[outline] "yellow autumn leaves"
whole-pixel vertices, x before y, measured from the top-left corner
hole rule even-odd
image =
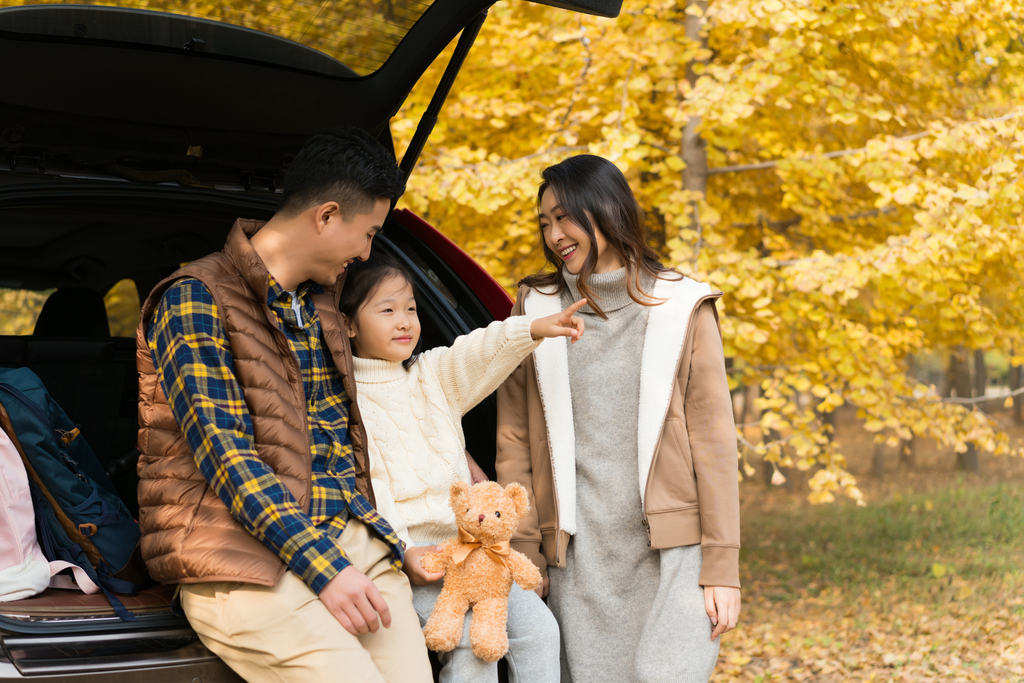
[[[761,426],[761,441],[742,440],[745,455],[763,456],[779,466],[811,470],[811,501],[828,503],[839,493],[861,500],[841,449],[829,434],[828,415],[841,405],[855,405],[867,429],[886,442],[925,437],[962,452],[970,444],[998,454],[1017,452],[999,426],[973,404],[944,402],[941,389],[919,379],[911,369],[915,357],[945,356],[954,348],[998,350],[1024,363],[1024,292],[1020,264],[1024,255],[1024,10],[1009,0],[871,0],[857,4],[800,0],[711,0],[706,10],[685,0],[627,0],[618,19],[593,18],[519,0],[504,0],[493,6],[414,174],[403,202],[458,242],[510,290],[519,278],[543,267],[533,207],[541,169],[569,155],[587,152],[609,157],[626,173],[646,209],[652,244],[675,268],[726,292],[719,309],[732,387],[753,387],[749,416]],[[109,0],[225,20],[291,38],[302,28],[302,40],[365,73],[373,54],[373,32],[355,28],[354,55],[337,50],[333,31],[346,22],[346,4],[310,5],[298,0],[203,3],[192,0]],[[391,122],[398,152],[403,152],[443,70],[449,47]],[[698,119],[709,166],[706,195],[683,188],[683,128]],[[386,6],[360,0],[359,10],[374,20],[405,21]],[[687,17],[703,20],[707,46],[685,36]]]
[[[817,470],[810,480],[812,502],[830,502],[839,491],[859,500],[861,495],[827,426],[827,415],[841,404],[856,405],[867,428],[885,442],[924,436],[961,451],[970,443],[996,453],[1015,452],[1000,427],[974,406],[942,402],[941,389],[919,381],[908,368],[914,356],[947,354],[954,347],[998,349],[1022,362],[1022,174],[1024,170],[1024,17],[1015,3],[887,0],[853,4],[816,3],[799,0],[713,0],[705,13],[680,1],[627,2],[618,20],[590,18],[517,2],[496,4],[460,77],[403,200],[466,248],[506,286],[542,266],[532,206],[541,168],[574,153],[603,154],[623,168],[647,210],[652,243],[673,266],[724,291],[722,325],[733,385],[757,386],[763,444],[747,442],[746,451],[790,467]],[[710,168],[706,198],[683,189],[682,129],[691,117],[700,117]],[[416,90],[394,123],[400,151],[430,94],[430,83]],[[704,15],[709,50],[684,36],[685,13]],[[698,59],[696,80],[691,86],[685,68]]]

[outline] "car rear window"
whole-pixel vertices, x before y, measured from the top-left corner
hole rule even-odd
[[[0,335],[31,335],[44,302],[54,290],[35,291],[31,290],[0,288]]]
[[[46,301],[56,289],[38,290],[0,288],[0,336],[25,336],[33,334],[38,319]],[[115,284],[103,297],[111,337],[134,337],[140,314],[140,301],[135,283],[130,279],[124,279]]]
[[[0,0],[0,8],[57,4],[98,7],[116,7],[165,13],[230,24],[277,37],[313,49],[338,61],[359,76],[369,75],[381,67],[412,27],[430,6],[433,0],[330,0],[322,1],[290,0],[228,0],[220,2],[196,2],[192,0],[105,0],[101,2],[83,2],[79,0]],[[79,37],[135,43],[146,42],[162,47],[168,47],[160,31],[140,31],[136,23],[117,20],[98,27],[84,22],[55,28],[60,32]],[[183,40],[176,36],[174,46],[201,51],[224,51],[208,39],[203,40],[202,27],[197,26],[195,43],[190,35]],[[276,59],[271,49],[267,61],[290,65],[288,57]],[[43,31],[52,36],[51,21]],[[19,33],[32,31],[14,28]]]

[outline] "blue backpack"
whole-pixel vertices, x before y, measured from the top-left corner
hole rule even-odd
[[[62,560],[81,566],[102,590],[121,619],[132,622],[136,619],[112,593],[135,595],[144,577],[137,552],[140,535],[138,524],[116,492],[110,479],[78,428],[47,392],[40,378],[27,368],[0,369],[0,425],[15,444],[26,466],[35,510],[37,532],[44,555],[49,561]]]

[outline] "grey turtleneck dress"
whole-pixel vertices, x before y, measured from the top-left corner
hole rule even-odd
[[[562,683],[706,682],[712,673],[718,656],[718,642],[710,639],[712,627],[704,607],[703,589],[698,585],[701,563],[700,545],[652,551],[642,524],[637,440],[641,360],[649,310],[628,298],[624,269],[588,277],[588,287],[608,318],[603,321],[588,305],[581,310],[586,325],[583,340],[569,346],[568,358],[570,387],[575,432],[577,531],[568,544],[565,569],[549,567],[550,585],[549,606],[559,622],[562,638]],[[580,299],[576,276],[562,270],[569,289],[561,294],[565,305]]]

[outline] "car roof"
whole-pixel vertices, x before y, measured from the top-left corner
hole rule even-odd
[[[60,169],[86,175],[115,176],[138,182],[166,181],[211,187],[223,184],[274,191],[281,183],[290,158],[313,131],[336,125],[358,125],[391,145],[388,123],[425,70],[458,33],[489,7],[491,0],[329,0],[312,3],[302,0],[229,0],[218,3],[196,3],[179,0],[104,0],[105,5],[36,3],[6,7],[22,0],[0,0],[0,63],[20,66],[6,70],[0,97],[0,171],[28,172]],[[616,16],[622,0],[541,0],[545,4],[603,16]]]

